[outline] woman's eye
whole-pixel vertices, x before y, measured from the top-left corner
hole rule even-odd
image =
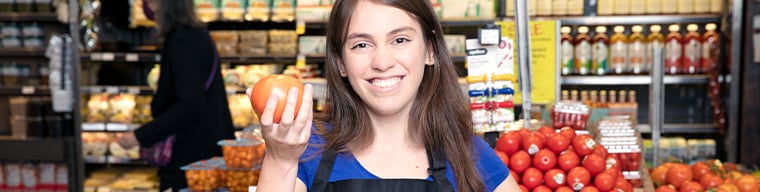
[[[363,48],[361,49],[366,48],[368,47],[368,44],[366,43],[360,43],[356,44],[352,47],[350,48],[352,49]]]
[[[394,40],[394,44],[402,44],[411,40],[408,39],[406,38],[398,38]]]

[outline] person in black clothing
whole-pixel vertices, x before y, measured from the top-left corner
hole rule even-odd
[[[192,0],[146,0],[155,12],[160,39],[163,44],[161,53],[160,74],[158,87],[151,104],[154,121],[147,124],[119,138],[119,143],[126,148],[131,148],[137,146],[150,147],[172,135],[176,135],[176,140],[173,146],[171,158],[168,165],[159,168],[160,190],[164,191],[168,189],[175,191],[186,188],[187,184],[184,174],[180,167],[196,161],[222,155],[222,150],[217,144],[218,140],[234,138],[234,131],[226,94],[220,70],[218,54],[208,32],[195,15]]]

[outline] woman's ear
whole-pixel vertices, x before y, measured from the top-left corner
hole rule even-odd
[[[346,76],[347,78],[347,73],[345,68],[345,64],[344,66],[343,62],[338,62],[337,64],[340,76],[345,78]]]
[[[435,55],[433,51],[432,46],[429,46],[427,50],[425,62],[425,64],[429,66],[433,66],[435,63]]]

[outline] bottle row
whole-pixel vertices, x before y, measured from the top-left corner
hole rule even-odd
[[[582,91],[574,90],[562,90],[561,95],[562,100],[577,101],[582,102],[588,106],[592,108],[608,108],[610,104],[636,103],[636,91],[632,90],[628,91],[624,90],[580,90]]]
[[[598,0],[596,4],[597,15],[646,15],[669,14],[692,14],[721,13],[725,4],[725,0]],[[530,16],[567,16],[584,15],[584,0],[538,0],[536,1],[528,1],[528,11]],[[515,8],[514,1],[506,1],[506,16],[514,16],[515,12]]]
[[[661,25],[651,25],[648,36],[643,33],[643,25],[632,25],[630,34],[626,35],[626,28],[622,26],[615,26],[613,35],[608,36],[607,27],[598,25],[593,36],[589,35],[589,29],[586,25],[578,27],[576,36],[571,35],[572,29],[568,27],[562,27],[561,52],[561,75],[570,75],[645,74],[652,70],[654,62],[654,51],[665,49],[665,70],[667,74],[689,74],[708,73],[717,67],[720,53],[719,48],[719,35],[716,31],[717,25],[712,23],[704,25],[705,32],[701,35],[697,24],[688,24],[686,34],[681,34],[680,25],[674,24],[668,27],[669,33],[664,36],[661,32]]]
[[[11,48],[17,48],[21,47],[32,48],[40,48],[45,46],[44,37],[44,32],[43,28],[36,23],[23,23],[19,24],[15,23],[4,23],[0,22],[0,47]]]

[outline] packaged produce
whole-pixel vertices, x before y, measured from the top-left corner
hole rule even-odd
[[[271,20],[277,22],[289,21],[293,21],[295,18],[295,11],[296,1],[294,0],[272,0],[272,13]]]
[[[247,127],[258,121],[257,117],[250,106],[251,106],[250,101],[247,95],[242,94],[228,95],[229,105],[234,127],[242,128],[243,127]]]
[[[300,36],[298,46],[299,44],[299,49],[298,53],[301,54],[305,54],[322,55],[326,53],[326,37],[324,36]]]
[[[263,30],[248,30],[246,31],[242,31],[238,32],[239,36],[239,39],[241,43],[247,43],[248,46],[251,46],[255,48],[266,48],[266,46],[268,42],[268,32]]]
[[[595,60],[595,57],[592,57],[592,53],[591,38],[588,34],[588,27],[582,26],[578,28],[578,33],[580,33],[576,36],[575,47],[575,73],[581,75],[586,75],[591,73],[592,65],[592,60]]]
[[[680,73],[682,69],[680,67],[682,62],[683,56],[682,42],[682,38],[679,25],[675,24],[669,26],[670,33],[667,35],[665,49],[666,49],[665,56],[665,74],[675,74]]]
[[[639,25],[632,26],[632,33],[629,39],[630,42],[628,46],[629,55],[628,57],[629,65],[629,70],[634,74],[639,74],[647,72],[644,62],[646,55],[646,37],[642,33],[643,27]]]
[[[231,178],[225,180],[225,186],[228,188],[230,192],[247,192],[248,190],[249,186],[253,186],[257,185],[259,178],[260,172],[260,168],[252,169],[230,168],[224,168],[224,172],[225,178]]]
[[[691,24],[687,26],[688,32],[684,38],[683,44],[684,50],[681,69],[685,73],[690,74],[694,74],[699,72],[699,68],[701,59],[702,47],[702,39],[701,35],[697,31],[699,27],[695,24]]]
[[[713,71],[717,66],[718,60],[720,55],[720,51],[719,46],[720,38],[719,34],[715,32],[717,26],[713,23],[708,23],[706,26],[706,31],[702,39],[702,54],[701,67],[700,71],[705,73],[709,73]]]
[[[514,107],[514,103],[511,101],[507,101],[505,102],[492,102],[493,107],[491,115],[492,127],[493,129],[490,131],[502,131],[506,125],[515,121]]]
[[[195,191],[213,191],[219,188],[220,171],[216,168],[211,166],[205,165],[195,165],[191,164],[191,165],[181,167],[182,170],[185,171],[185,174],[189,188]]]
[[[645,0],[630,0],[630,14],[633,15],[643,15],[647,13],[647,5]]]
[[[248,21],[269,21],[269,17],[271,12],[271,0],[248,0],[248,4],[244,18]]]
[[[87,112],[86,122],[93,123],[102,122],[106,122],[106,117],[108,113],[109,107],[108,101],[110,96],[106,93],[101,93],[99,94],[95,94],[91,95],[87,103],[87,107],[88,113]]]
[[[222,14],[222,18],[225,20],[234,21],[241,21],[243,20],[243,16],[245,9],[245,3],[248,1],[242,0],[220,0],[221,2],[221,6],[220,10]]]
[[[136,124],[144,124],[148,123],[152,121],[151,108],[151,106],[152,96],[146,95],[135,96],[135,107],[133,119],[133,123]]]
[[[265,153],[265,144],[259,141],[237,140],[222,140],[218,142],[218,146],[222,146],[225,163],[226,166],[232,168],[253,168],[258,166],[262,163]]]
[[[268,33],[269,39],[269,43],[276,43],[280,44],[289,43],[297,43],[298,39],[298,35],[295,31],[291,30],[269,30]]]
[[[220,5],[220,0],[194,0],[196,8],[196,13],[198,17],[202,22],[206,22],[215,21],[219,19],[220,9],[219,11]]]
[[[622,74],[627,72],[628,66],[628,52],[629,54],[628,45],[628,37],[624,33],[625,30],[623,26],[615,26],[614,29],[615,34],[611,37],[610,44],[610,59],[611,61],[610,72],[614,74]],[[598,74],[599,71],[597,71],[598,76],[603,74]]]
[[[128,160],[126,159],[139,159],[139,147],[134,147],[130,149],[125,149],[118,143],[116,139],[113,139],[109,144],[109,151],[111,155],[111,158]],[[116,134],[114,138],[119,138],[121,134]]]
[[[562,37],[560,45],[561,53],[561,71],[562,75],[571,75],[574,71],[574,51],[573,44],[574,40],[572,36],[570,35],[571,31],[570,27],[565,26],[561,28]]]
[[[267,52],[273,54],[293,55],[295,55],[298,50],[297,44],[295,43],[269,43]]]
[[[701,14],[708,13],[710,9],[710,0],[693,0],[694,4],[694,13]]]
[[[109,144],[112,139],[110,134],[106,133],[97,133],[93,132],[93,133],[88,132],[86,133],[82,133],[81,138],[82,136],[82,142],[83,152],[85,157],[104,157],[108,149]]]
[[[586,130],[588,121],[590,116],[590,111],[588,107],[584,104],[580,102],[574,101],[564,101],[558,103],[553,107],[551,115],[554,124],[554,128],[559,129],[563,127],[570,127],[576,130]]]
[[[133,113],[136,104],[135,101],[135,95],[131,94],[121,93],[112,96],[109,100],[110,109],[109,116],[109,121],[107,122],[131,124],[132,123]]]

